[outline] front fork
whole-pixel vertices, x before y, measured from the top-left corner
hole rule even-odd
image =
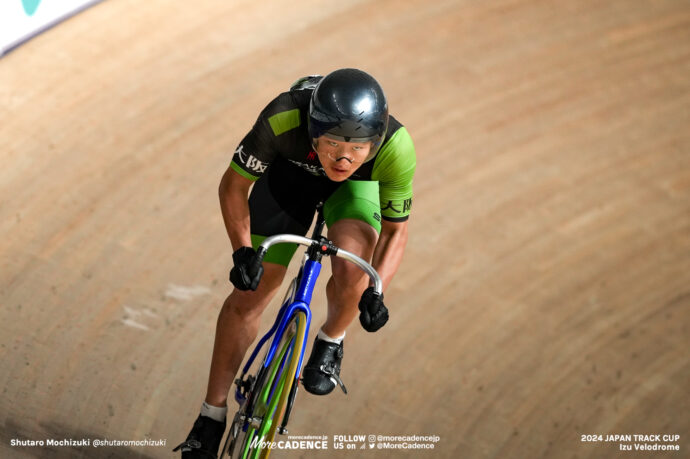
[[[257,377],[245,374],[243,377],[235,380],[239,392],[244,397],[246,401],[243,405],[248,408],[252,406],[256,392],[256,383],[260,378],[261,374]],[[242,425],[242,430],[246,430],[249,426],[259,429],[263,418],[257,417],[250,417],[251,413],[246,413],[242,408],[236,413],[233,426],[237,425],[237,431],[232,432],[233,436],[239,435],[239,426]],[[288,401],[283,419],[277,431],[279,434],[284,435],[288,433],[286,427],[289,420],[290,414],[295,401],[299,383],[299,374],[297,374],[291,385]],[[260,373],[266,370],[262,366]]]
[[[291,388],[285,413],[284,417],[278,430],[278,433],[283,435],[288,433],[286,427],[289,420],[290,415],[296,396],[298,390],[299,376],[298,374],[293,382],[293,383]]]

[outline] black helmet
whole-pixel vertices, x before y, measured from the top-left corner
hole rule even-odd
[[[360,70],[350,68],[337,70],[323,77],[312,93],[309,110],[308,125],[309,134],[313,142],[317,138],[325,134],[333,139],[348,142],[372,142],[372,147],[369,155],[366,160],[373,158],[385,136],[388,125],[388,108],[385,96],[382,89],[376,80],[368,74]]]

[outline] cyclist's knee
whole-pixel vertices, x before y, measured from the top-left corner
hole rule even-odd
[[[371,259],[378,237],[378,232],[372,227],[364,222],[356,220],[342,220],[333,225],[329,232],[329,236],[334,242],[339,247],[361,257],[367,261]],[[367,277],[365,273],[355,265],[343,259],[331,257],[333,278],[340,289],[353,290],[359,290],[366,282]]]
[[[332,259],[332,274],[336,282],[339,286],[352,287],[354,288],[357,284],[362,282],[368,278],[366,274],[363,271],[353,264],[342,259]]]
[[[280,287],[286,271],[286,267],[270,263],[264,263],[264,273],[256,291],[234,289],[227,298],[223,306],[222,314],[230,312],[241,317],[247,317],[261,314],[261,313],[269,303],[276,291]]]
[[[263,295],[258,292],[244,291],[238,289],[234,289],[227,298],[223,308],[225,312],[231,312],[236,315],[244,316],[252,313],[258,310],[264,301]]]

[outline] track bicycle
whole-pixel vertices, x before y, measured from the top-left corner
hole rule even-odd
[[[377,294],[382,294],[382,281],[373,267],[360,257],[339,248],[322,235],[325,224],[322,203],[317,206],[317,220],[311,238],[288,234],[281,234],[266,238],[258,248],[253,270],[258,269],[268,249],[275,244],[292,243],[307,246],[299,272],[290,285],[272,327],[258,342],[236,381],[235,399],[240,406],[231,424],[219,458],[227,457],[249,459],[268,457],[276,433],[287,434],[287,426],[296,398],[311,319],[310,305],[315,285],[322,267],[321,261],[324,256],[336,256],[353,263],[370,276]],[[254,374],[248,374],[260,350],[271,340],[261,364]],[[337,376],[333,375],[344,392],[344,386]]]

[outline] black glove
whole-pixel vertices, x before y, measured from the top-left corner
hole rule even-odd
[[[241,247],[233,253],[233,258],[234,266],[230,272],[229,279],[236,288],[243,291],[250,290],[255,291],[258,285],[264,271],[263,265],[259,265],[257,270],[253,271],[251,268],[256,256],[256,251],[250,247]]]
[[[359,317],[362,327],[369,332],[375,332],[388,322],[388,310],[383,302],[383,294],[380,295],[376,293],[373,287],[369,287],[364,292],[359,303],[360,316]]]

